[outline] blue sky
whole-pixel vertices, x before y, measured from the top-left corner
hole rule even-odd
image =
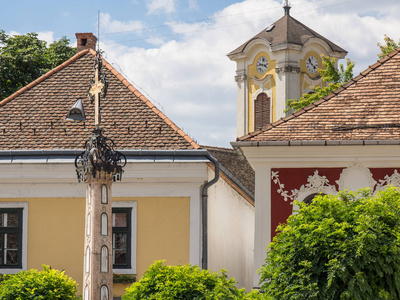
[[[204,144],[229,147],[229,142],[236,140],[236,86],[234,81],[235,63],[226,58],[226,54],[265,28],[283,15],[282,0],[246,0],[240,1],[218,0],[80,0],[17,0],[4,2],[0,13],[1,27],[7,34],[39,33],[39,37],[49,42],[66,35],[75,44],[75,32],[92,32],[97,35],[97,17],[100,10],[100,46],[105,52],[106,59],[124,75],[179,126],[199,143]],[[384,33],[398,41],[400,37],[400,0],[291,0],[291,15],[349,52],[348,57],[356,62],[355,76],[376,61],[378,51],[377,42],[382,42]]]

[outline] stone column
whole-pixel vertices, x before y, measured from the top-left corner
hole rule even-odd
[[[112,223],[111,186],[113,179],[113,175],[104,171],[96,172],[96,178],[92,174],[88,174],[87,183],[86,215],[85,229],[84,266],[84,300],[95,299],[107,300],[112,299],[113,278],[112,241]]]

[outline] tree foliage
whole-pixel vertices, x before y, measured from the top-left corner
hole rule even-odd
[[[381,192],[374,196],[367,190],[361,190],[357,192],[342,192],[337,196],[329,195],[316,197],[311,205],[301,203],[299,212],[289,217],[287,223],[278,227],[279,232],[269,247],[265,264],[260,270],[262,285],[263,290],[274,299],[319,299],[323,300],[340,299],[400,299],[400,191],[390,186],[386,191]]]
[[[71,57],[76,53],[76,48],[70,47],[68,38],[64,37],[59,40],[52,43],[47,47],[47,43],[39,39],[37,33],[29,33],[22,35],[9,36],[2,30],[0,30],[0,100],[7,97],[19,89],[33,81],[45,73]]]
[[[43,270],[41,271],[36,270],[22,271],[14,275],[5,275],[4,280],[0,285],[0,299],[7,300],[27,300],[31,299],[40,300],[55,300],[62,299],[66,300],[71,299],[77,300],[77,286],[76,282],[62,272],[52,269],[48,266],[43,266]]]
[[[297,111],[298,110],[309,105],[330,94],[330,93],[349,81],[353,76],[353,69],[356,64],[352,61],[346,58],[346,67],[342,64],[339,65],[339,69],[335,69],[336,62],[336,58],[330,58],[325,56],[321,56],[324,68],[318,70],[322,77],[323,82],[327,83],[327,87],[317,87],[313,88],[309,94],[303,94],[300,99],[288,99],[287,102],[288,109],[286,111],[292,109]]]
[[[126,290],[126,294],[121,299],[126,300],[153,299],[189,299],[220,300],[261,299],[261,295],[256,291],[246,294],[244,289],[238,289],[235,285],[235,279],[228,279],[225,270],[220,274],[206,270],[202,270],[197,266],[186,265],[184,266],[172,266],[164,265],[162,261],[157,261],[147,269],[140,281],[134,284]]]
[[[377,44],[380,49],[381,53],[378,54],[379,59],[381,59],[385,57],[388,54],[397,48],[400,47],[400,40],[399,38],[399,42],[396,43],[396,42],[385,34],[384,37],[385,44],[381,44],[379,43]]]

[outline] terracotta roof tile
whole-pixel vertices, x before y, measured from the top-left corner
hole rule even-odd
[[[255,189],[255,174],[253,169],[249,163],[244,155],[240,152],[234,149],[230,148],[215,147],[202,145],[201,147],[209,151],[211,155],[217,159],[224,168],[243,184],[246,189],[252,194],[251,197],[255,196],[254,195]]]
[[[385,58],[370,67],[334,93],[323,98],[314,103],[315,107],[310,106],[300,111],[274,123],[271,126],[239,138],[238,141],[304,141],[337,141],[358,140],[362,141],[371,140],[400,140],[400,51],[397,49]]]
[[[87,97],[87,93],[90,79],[94,76],[93,67],[94,58],[96,53],[91,49],[80,52],[62,64],[0,102],[0,150],[17,149],[81,149],[94,127],[94,108]],[[108,63],[104,59],[103,66],[109,80],[107,97],[102,100],[102,125],[106,136],[114,141],[119,149],[197,149],[201,147],[181,130],[118,72]],[[83,100],[86,117],[86,122],[77,122],[65,121],[67,113],[78,97]]]

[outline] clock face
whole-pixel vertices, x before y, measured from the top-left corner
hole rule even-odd
[[[262,74],[266,72],[268,68],[268,59],[265,57],[263,56],[258,59],[256,66],[258,73]]]
[[[315,56],[309,56],[306,61],[306,66],[308,70],[311,74],[315,74],[316,73],[319,66],[318,61]]]

